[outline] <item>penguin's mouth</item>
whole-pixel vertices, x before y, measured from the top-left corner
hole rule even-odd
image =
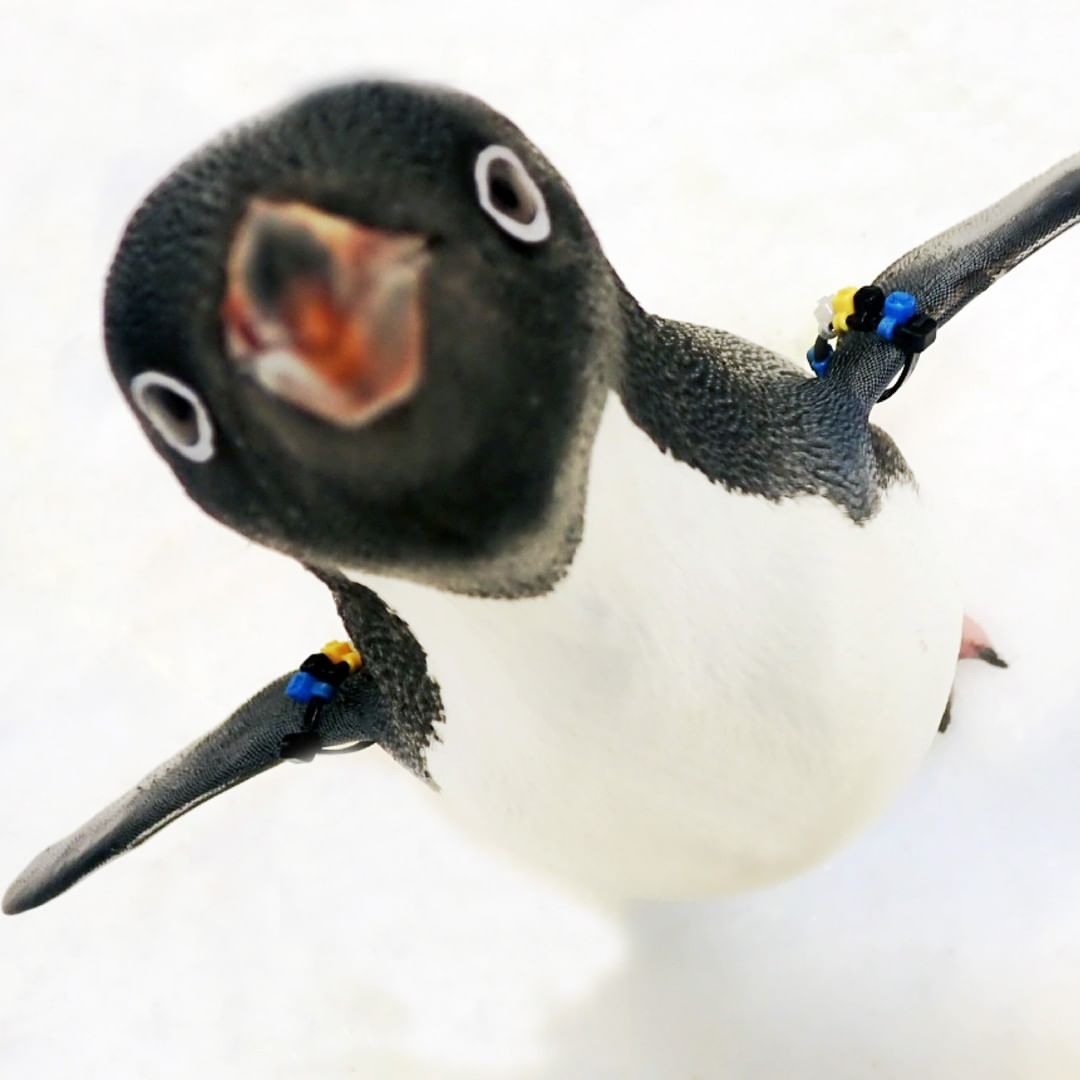
[[[275,202],[257,197],[251,201],[235,232],[227,262],[227,288],[221,311],[226,350],[231,359],[273,396],[341,427],[361,427],[410,398],[422,379],[423,318],[420,299],[424,271],[430,258],[424,236],[378,230],[297,202]]]

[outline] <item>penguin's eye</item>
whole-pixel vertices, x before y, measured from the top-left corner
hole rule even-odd
[[[135,404],[155,430],[170,447],[188,460],[201,463],[209,460],[214,455],[214,431],[210,417],[200,398],[187,386],[176,378],[160,372],[148,371],[135,376],[130,387]]]
[[[551,223],[543,195],[516,154],[506,146],[492,145],[483,150],[477,158],[474,175],[481,207],[507,233],[517,239],[529,243],[539,243],[547,239],[551,231]]]

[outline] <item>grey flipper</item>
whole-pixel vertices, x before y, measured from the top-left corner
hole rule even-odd
[[[890,265],[874,282],[886,291],[901,290],[913,293],[920,301],[920,310],[934,318],[940,326],[999,278],[1080,219],[1080,153],[1065,160],[987,208],[947,230]]]
[[[902,348],[869,332],[850,331],[842,336],[828,377],[818,380],[766,350],[722,331],[680,323],[645,314],[627,293],[623,307],[628,327],[626,352],[618,371],[617,388],[633,420],[664,449],[732,490],[776,500],[806,495],[823,495],[861,523],[875,514],[881,491],[892,482],[911,480],[906,464],[889,437],[868,423],[869,411],[912,361]],[[920,313],[931,316],[939,327],[993,282],[1080,219],[1080,158],[1079,154],[896,261],[874,281],[884,292],[905,291],[915,295]]]
[[[1080,153],[1065,160],[987,208],[929,240],[890,265],[873,282],[886,292],[903,291],[915,295],[921,312],[931,316],[940,327],[983,291],[1029,256],[1080,220]],[[847,384],[862,401],[872,406],[904,367],[906,357],[900,348],[866,333],[848,333],[842,338],[831,377]]]
[[[15,914],[48,902],[112,858],[134,848],[180,816],[209,799],[293,756],[289,748],[302,733],[305,708],[283,694],[288,677],[279,678],[260,691],[218,727],[145,776],[134,788],[92,818],[74,833],[43,851],[23,871],[3,896],[3,913]],[[384,711],[380,694],[370,676],[363,669],[343,682],[334,700],[320,709],[312,740],[321,748],[350,745],[360,749],[379,739]]]
[[[308,567],[330,590],[348,635],[363,650],[364,669],[378,686],[383,714],[378,740],[381,747],[397,761],[427,783],[434,786],[426,761],[428,746],[439,739],[438,730],[446,719],[439,686],[429,671],[426,652],[405,622],[371,589],[330,570]]]
[[[866,407],[834,379],[814,380],[806,370],[768,350],[720,330],[662,319],[645,313],[627,297],[628,347],[619,371],[618,392],[632,420],[664,450],[730,490],[776,501],[809,495],[827,498],[859,523],[876,513],[881,490],[894,480],[909,476],[905,463],[886,438],[869,426]]]

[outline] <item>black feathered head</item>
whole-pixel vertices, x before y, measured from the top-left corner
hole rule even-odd
[[[166,177],[132,218],[115,259],[106,296],[106,342],[112,369],[152,440],[195,500],[213,516],[252,538],[315,564],[397,573],[454,589],[496,593],[526,580],[543,589],[562,571],[573,551],[588,453],[607,382],[606,360],[619,345],[618,286],[569,187],[513,124],[472,98],[442,90],[378,81],[323,90],[219,140]]]

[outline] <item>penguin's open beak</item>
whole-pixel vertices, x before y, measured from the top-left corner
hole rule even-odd
[[[234,235],[228,259],[226,295],[221,310],[227,353],[270,393],[321,418],[344,427],[362,426],[409,398],[418,386],[422,375],[423,321],[420,292],[429,255],[424,237],[371,228],[298,202],[279,203],[257,198],[251,202]]]

